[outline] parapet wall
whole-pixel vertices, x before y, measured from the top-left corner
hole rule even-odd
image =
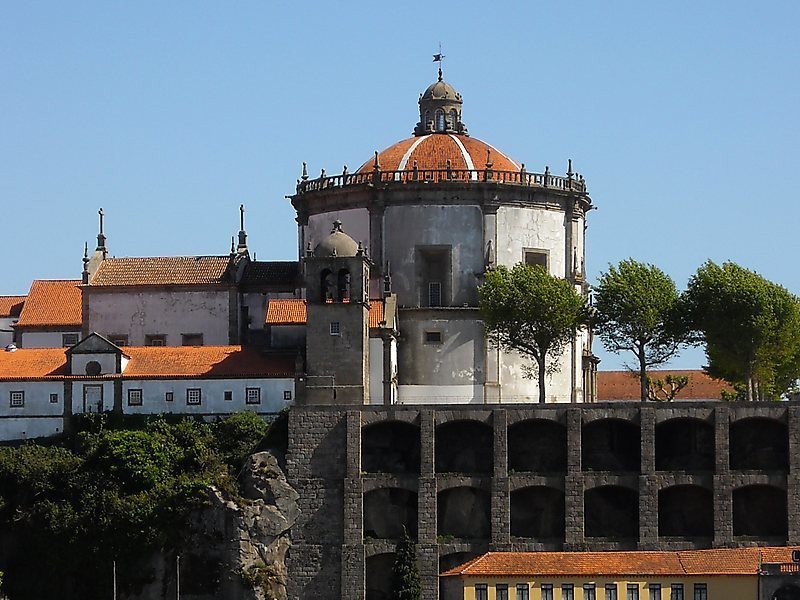
[[[425,599],[439,598],[438,573],[487,550],[599,550],[705,548],[763,544],[800,544],[800,403],[680,403],[668,404],[507,405],[477,409],[469,406],[293,407],[289,419],[288,479],[300,495],[301,517],[292,534],[293,544],[289,559],[290,598],[383,599],[393,560],[392,552],[404,526],[416,538]]]

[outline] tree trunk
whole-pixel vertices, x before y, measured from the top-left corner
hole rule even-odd
[[[648,394],[649,388],[647,378],[645,355],[643,345],[640,345],[638,356],[639,360],[639,367],[640,389],[641,401],[644,402],[648,400]]]
[[[539,403],[545,404],[546,400],[545,379],[546,372],[545,357],[545,353],[542,353],[541,358],[537,361],[538,367],[538,371]]]

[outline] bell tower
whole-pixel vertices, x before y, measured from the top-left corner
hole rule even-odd
[[[308,250],[303,260],[305,276],[307,315],[306,377],[304,388],[298,397],[298,403],[309,405],[355,405],[368,403],[369,395],[369,283],[370,263],[365,248],[342,231],[342,223],[336,220],[330,235],[313,250]]]

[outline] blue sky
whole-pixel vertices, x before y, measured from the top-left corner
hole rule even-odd
[[[2,293],[25,293],[32,278],[79,277],[83,243],[96,235],[96,210],[105,208],[110,250],[117,256],[225,253],[238,226],[238,204],[246,204],[251,247],[261,259],[294,259],[296,227],[285,195],[292,193],[303,160],[313,173],[357,167],[375,151],[409,135],[415,123],[418,95],[436,77],[431,55],[444,44],[446,77],[464,96],[463,118],[473,135],[490,142],[535,171],[564,172],[569,157],[587,180],[595,205],[587,233],[587,266],[592,281],[609,264],[630,256],[659,265],[681,286],[705,259],[737,261],[800,294],[800,263],[797,252],[800,73],[800,2],[713,1],[380,3],[381,2],[21,2],[0,6],[0,205],[3,217]],[[673,365],[689,368],[702,364],[702,352],[689,351]],[[620,359],[601,352],[603,369],[619,366]]]

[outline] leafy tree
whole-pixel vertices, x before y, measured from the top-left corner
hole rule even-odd
[[[777,398],[791,388],[800,375],[800,300],[783,287],[767,280],[756,273],[730,262],[718,265],[710,261],[700,267],[689,283],[686,295],[686,312],[690,325],[700,341],[705,343],[708,362],[707,371],[712,376],[724,379],[738,389],[747,400],[761,400]]]
[[[485,326],[491,340],[504,350],[517,352],[536,361],[540,403],[545,403],[545,378],[558,370],[558,359],[564,348],[575,336],[578,329],[589,323],[589,311],[585,298],[567,281],[550,275],[540,266],[532,267],[525,264],[518,264],[510,270],[502,266],[487,272],[484,283],[479,288],[480,307]]]
[[[392,579],[393,600],[422,600],[420,577],[416,555],[416,545],[404,528],[403,536],[397,544],[395,554],[396,558],[393,568]]]
[[[655,401],[663,401],[668,402],[673,400],[683,388],[687,386],[689,382],[689,376],[679,376],[668,374],[662,379],[653,379],[647,376],[648,390],[648,399]]]
[[[608,271],[601,274],[595,290],[595,307],[597,311],[595,329],[607,350],[615,353],[630,351],[636,358],[636,370],[640,383],[641,402],[649,398],[648,369],[667,363],[678,351],[686,336],[678,325],[677,315],[680,304],[680,296],[672,279],[656,266],[628,259],[620,262],[618,266],[610,265]]]

